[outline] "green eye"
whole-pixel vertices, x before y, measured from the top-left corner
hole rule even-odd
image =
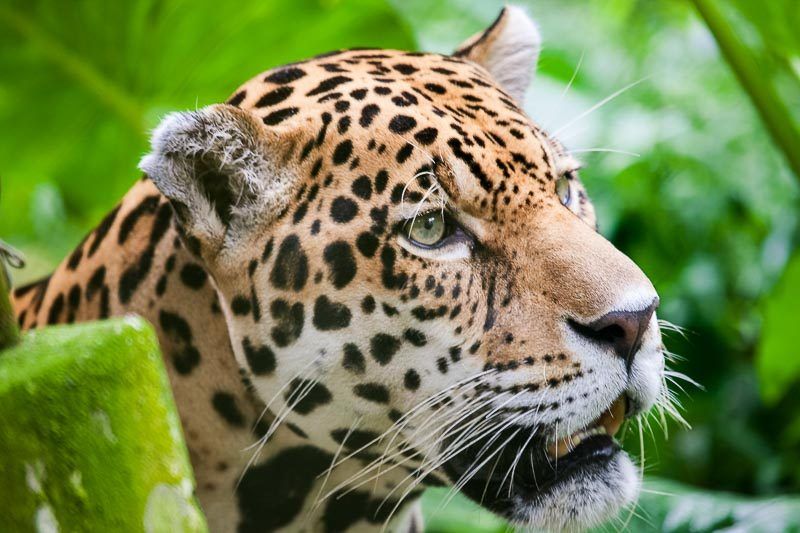
[[[570,202],[571,198],[571,189],[570,184],[568,179],[565,175],[557,179],[555,185],[556,189],[556,193],[558,196],[560,201],[563,205],[568,206]]]
[[[416,216],[411,222],[407,232],[410,240],[417,244],[428,247],[434,246],[444,238],[446,233],[446,225],[445,220],[441,212],[435,211]]]

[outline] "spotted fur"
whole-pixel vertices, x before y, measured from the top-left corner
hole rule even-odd
[[[157,328],[195,469],[200,499],[214,531],[375,530],[430,484],[452,484],[461,480],[463,453],[450,461],[433,462],[453,444],[455,427],[490,412],[509,422],[497,434],[518,427],[543,451],[546,436],[563,436],[591,422],[621,394],[628,395],[632,414],[650,408],[659,393],[663,360],[654,314],[640,329],[635,349],[621,357],[619,347],[585,333],[601,317],[626,315],[653,304],[656,292],[638,268],[596,232],[594,211],[566,151],[528,118],[520,107],[540,45],[534,25],[519,8],[507,8],[489,29],[468,41],[452,56],[385,50],[343,50],[265,72],[240,87],[226,103],[168,116],[153,134],[152,149],[140,165],[146,174],[50,278],[13,292],[20,325],[26,329],[138,312]],[[524,478],[511,473],[508,499],[493,494],[486,506],[526,525],[556,528],[579,527],[604,519],[635,496],[635,479],[628,459],[621,455],[537,494]],[[405,236],[410,218],[437,208],[447,210],[460,226],[459,257],[415,247]],[[483,470],[460,488],[478,501],[496,480]],[[398,450],[367,483],[362,470],[387,450]],[[557,179],[569,181],[574,201],[565,207],[554,190]],[[399,528],[417,532],[422,526],[418,512],[410,512]],[[485,406],[460,419],[452,418],[480,400]],[[403,426],[389,441],[384,432]],[[418,466],[437,465],[423,476]],[[265,446],[251,446],[268,435]],[[623,488],[605,495],[611,485]]]

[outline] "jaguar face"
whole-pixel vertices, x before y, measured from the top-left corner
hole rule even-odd
[[[153,149],[140,165],[173,204],[186,240],[212,275],[224,305],[232,343],[242,369],[275,426],[284,422],[320,448],[352,461],[349,485],[365,484],[391,471],[407,473],[393,490],[396,501],[418,494],[426,483],[452,484],[485,507],[520,524],[554,529],[581,528],[604,520],[637,497],[639,473],[613,438],[625,419],[649,410],[662,395],[663,351],[656,317],[657,293],[639,268],[597,232],[594,210],[577,174],[578,166],[562,146],[528,118],[520,107],[539,48],[537,29],[519,8],[507,8],[489,29],[468,41],[452,56],[383,50],[342,51],[266,72],[242,86],[226,104],[168,116],[154,134]]]

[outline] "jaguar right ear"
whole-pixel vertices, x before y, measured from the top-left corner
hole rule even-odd
[[[220,104],[206,107],[198,111],[173,113],[164,118],[152,135],[151,152],[142,159],[139,166],[153,181],[157,187],[172,203],[183,231],[201,249],[204,256],[214,257],[225,247],[242,238],[247,230],[257,224],[267,223],[287,207],[289,192],[296,182],[296,174],[286,166],[286,155],[293,147],[293,136],[274,128],[267,128],[257,117],[246,111],[230,105]]]
[[[532,78],[541,47],[541,38],[536,24],[521,7],[511,5],[503,8],[496,20],[485,30],[473,36],[465,42],[453,54],[473,61],[484,67],[505,90],[521,104],[524,103],[525,92]]]

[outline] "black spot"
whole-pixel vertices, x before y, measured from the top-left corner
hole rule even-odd
[[[416,391],[419,388],[421,381],[419,374],[413,369],[409,369],[405,374],[404,379],[404,384],[405,388],[412,391]]]
[[[297,80],[305,76],[307,74],[302,70],[295,67],[287,67],[289,68],[284,68],[267,75],[264,79],[265,82],[269,82],[277,84],[286,84]]]
[[[447,313],[447,307],[443,305],[436,308],[427,308],[423,306],[418,306],[412,309],[411,313],[417,320],[422,321],[433,320],[437,318],[441,318],[443,316]]]
[[[295,435],[304,439],[308,439],[308,435],[300,428],[296,425],[290,422],[285,422],[286,427],[295,434]]]
[[[352,143],[349,139],[343,141],[338,144],[334,150],[333,156],[332,160],[335,165],[340,165],[345,163],[351,156],[353,147]]]
[[[358,211],[358,205],[352,200],[343,196],[339,196],[333,200],[330,211],[333,220],[338,223],[346,223],[352,220],[356,215]]]
[[[270,310],[271,315],[277,324],[271,330],[272,339],[278,347],[285,347],[296,341],[301,336],[304,320],[304,307],[302,303],[298,302],[291,305],[285,300],[281,299],[276,299],[271,303]]]
[[[137,223],[143,216],[152,215],[156,211],[160,199],[160,195],[151,195],[146,197],[122,219],[119,227],[118,236],[118,244],[124,244]]]
[[[337,130],[340,135],[345,134],[349,129],[351,122],[350,116],[344,116],[339,119],[337,126]]]
[[[359,100],[363,100],[367,94],[367,90],[365,89],[356,89],[352,91],[351,90],[350,94],[354,99]]]
[[[372,184],[368,176],[361,176],[355,180],[352,185],[352,191],[356,196],[365,200],[369,200],[371,196],[372,192]]]
[[[373,224],[370,229],[374,234],[380,235],[385,230],[387,222],[388,214],[388,206],[384,206],[381,208],[372,208],[370,211],[370,219],[372,220]]]
[[[351,81],[351,78],[344,76],[335,76],[322,81],[317,87],[316,87],[307,93],[307,96],[312,96],[326,92],[331,90],[344,83]]]
[[[233,299],[231,303],[231,308],[234,314],[238,316],[245,316],[249,314],[252,310],[252,303],[250,299],[246,297],[241,295],[236,295]]]
[[[104,286],[106,270],[105,266],[100,266],[94,271],[87,284],[85,294],[87,301],[91,301],[96,293]]]
[[[293,90],[292,86],[281,86],[265,94],[256,102],[255,107],[265,107],[275,105],[283,101],[292,94]]]
[[[359,125],[365,128],[369,126],[377,115],[380,113],[380,107],[374,104],[368,104],[362,109],[361,116],[359,120]]]
[[[370,295],[366,295],[362,301],[361,306],[362,311],[366,314],[371,314],[375,309],[376,305],[375,298]]]
[[[311,380],[295,378],[291,383],[288,390],[285,392],[284,397],[288,405],[295,405],[292,409],[295,412],[304,415],[308,414],[320,406],[328,404],[332,399],[332,395],[325,385]]]
[[[276,358],[274,353],[268,346],[264,345],[255,348],[247,336],[243,340],[242,345],[249,367],[254,374],[259,375],[270,374],[276,369]]]
[[[396,161],[401,164],[405,162],[409,158],[413,152],[413,144],[407,143],[396,153]]]
[[[379,245],[379,240],[371,233],[367,232],[363,232],[356,238],[356,246],[364,257],[373,257]]]
[[[389,403],[390,395],[389,390],[383,385],[375,383],[364,383],[356,385],[353,389],[353,392],[358,396],[371,402],[385,404]]]
[[[101,290],[100,303],[99,317],[97,318],[104,319],[110,317],[110,291],[108,287],[104,285]]]
[[[351,491],[340,494],[335,493],[328,500],[323,517],[324,533],[339,533],[348,530],[363,518],[370,501],[370,494],[366,492],[355,491]]]
[[[375,193],[379,194],[383,193],[385,189],[388,182],[388,173],[386,170],[382,170],[377,173],[375,180]]]
[[[456,346],[449,348],[449,353],[451,361],[456,362],[460,361],[461,357],[461,348],[457,346]]]
[[[390,245],[385,245],[382,249],[381,256],[382,266],[382,282],[387,289],[394,289],[402,287],[408,278],[405,274],[395,274],[394,268],[396,257],[396,251]]]
[[[351,343],[347,343],[343,347],[344,356],[343,354],[342,366],[349,371],[358,375],[364,375],[366,368],[366,364],[364,356],[356,345]]]
[[[188,374],[200,363],[200,352],[192,345],[193,337],[191,327],[180,315],[163,310],[159,311],[159,324],[167,339],[174,345],[174,349],[169,352],[171,356],[174,367],[181,374]]]
[[[342,428],[330,431],[331,438],[336,442],[343,445],[345,449],[352,451],[359,450],[368,446],[379,438],[379,434],[368,430],[353,430]]]
[[[287,107],[273,112],[263,117],[262,121],[267,125],[274,125],[278,124],[288,118],[298,113],[299,109],[295,107]]]
[[[232,106],[239,106],[245,98],[247,94],[245,90],[241,90],[231,97],[226,103]]]
[[[304,202],[300,203],[294,213],[293,218],[293,224],[299,223],[304,217],[307,213],[309,205],[308,202]]]
[[[156,214],[151,231],[148,245],[136,261],[124,271],[120,277],[118,289],[118,295],[121,303],[127,304],[141,283],[148,275],[152,266],[152,262],[155,252],[155,248],[167,230],[172,219],[172,210],[169,203],[163,203]]]
[[[370,352],[373,358],[382,366],[388,364],[399,349],[401,345],[401,341],[396,337],[383,333],[378,333],[370,341]]]
[[[395,133],[400,134],[404,133],[412,129],[416,126],[416,120],[410,116],[404,115],[395,115],[391,120],[389,124],[389,130]]]
[[[71,288],[68,294],[67,299],[69,314],[68,322],[73,322],[75,317],[75,312],[79,306],[82,294],[82,290],[80,284],[74,284]]]
[[[242,515],[238,527],[238,533],[258,533],[275,530],[289,525],[297,517],[319,476],[331,464],[332,456],[316,447],[310,446],[301,446],[283,450],[262,464],[254,465],[246,471],[236,489],[239,510]]]
[[[112,226],[121,207],[117,206],[104,218],[94,231],[94,237],[88,252],[87,257],[92,257],[97,250]]]
[[[245,423],[244,417],[236,404],[235,397],[229,393],[220,391],[215,393],[212,398],[212,405],[215,410],[226,422],[235,427],[243,427]]]
[[[290,288],[295,291],[299,291],[303,289],[308,277],[308,260],[300,244],[300,241],[297,235],[292,234],[286,237],[281,244],[272,270],[270,276],[270,281],[276,288],[285,290]]]
[[[413,345],[417,347],[421,347],[427,344],[426,336],[421,331],[411,328],[407,328],[404,333],[404,338]]]
[[[393,66],[394,69],[402,74],[407,75],[413,74],[418,71],[418,69],[408,64],[398,64]]]
[[[158,280],[155,287],[155,291],[157,296],[162,296],[166,292],[167,286],[167,282],[168,280],[166,275],[161,275]]]
[[[328,280],[338,289],[345,287],[355,276],[357,268],[355,259],[351,247],[346,241],[340,240],[329,244],[324,248],[323,257],[328,266]]]
[[[448,364],[447,359],[443,358],[445,357],[441,357],[437,359],[437,366],[438,370],[442,373],[447,373],[448,369]]]
[[[467,164],[472,174],[478,179],[481,186],[486,191],[491,192],[493,187],[493,183],[483,170],[478,162],[473,157],[470,153],[466,152],[462,149],[462,144],[460,140],[456,138],[452,138],[447,142],[456,157],[457,157]]]
[[[446,92],[446,88],[441,85],[433,83],[426,83],[425,86],[426,89],[437,94],[445,94]]]
[[[187,286],[193,289],[199,289],[203,287],[207,278],[207,273],[201,266],[195,263],[186,263],[181,270],[180,275],[182,282]]]
[[[48,314],[47,324],[54,324],[58,323],[59,319],[64,307],[65,299],[63,294],[59,293],[56,298],[52,301]]]
[[[67,264],[67,269],[74,271],[80,263],[83,256],[83,241],[72,253],[69,257]]]
[[[348,307],[342,303],[332,302],[327,296],[323,295],[317,298],[315,302],[314,309],[313,323],[316,328],[323,331],[342,329],[350,325],[351,313]]]
[[[436,140],[438,133],[436,128],[429,127],[421,130],[415,133],[414,137],[419,143],[424,145],[428,145],[432,143]]]

